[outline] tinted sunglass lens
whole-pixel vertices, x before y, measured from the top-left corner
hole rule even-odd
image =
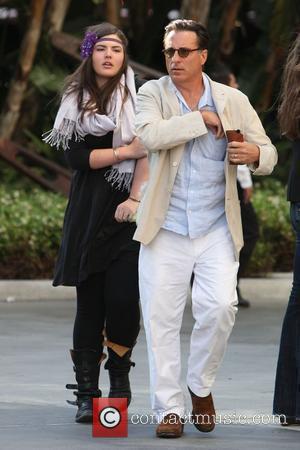
[[[190,55],[191,50],[187,48],[182,47],[178,49],[175,49],[171,47],[164,50],[163,51],[164,54],[169,58],[173,58],[174,55],[177,50],[179,57],[184,58],[188,57],[189,53]]]
[[[189,55],[190,51],[189,49],[185,48],[179,48],[178,51],[178,53],[181,58],[185,58]]]
[[[168,58],[172,58],[173,57],[175,53],[175,49],[171,48],[167,48],[169,49],[166,49],[164,53],[165,53],[165,54]]]

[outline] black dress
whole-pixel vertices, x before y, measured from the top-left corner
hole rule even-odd
[[[53,285],[77,286],[92,274],[98,272],[105,271],[109,264],[123,252],[135,261],[138,257],[139,243],[131,240],[136,228],[135,223],[123,222],[118,224],[114,217],[117,206],[128,198],[129,194],[127,191],[120,191],[111,186],[105,179],[105,173],[111,168],[91,169],[89,165],[89,157],[92,149],[112,148],[112,131],[104,136],[98,137],[88,134],[83,141],[77,142],[73,139],[65,153],[66,159],[70,167],[74,170],[71,185],[69,200],[65,214],[62,239],[54,274]]]

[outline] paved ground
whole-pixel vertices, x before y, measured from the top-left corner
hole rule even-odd
[[[246,419],[259,415],[267,422],[272,410],[272,400],[275,370],[281,322],[287,297],[289,280],[285,277],[273,280],[255,280],[244,282],[244,292],[252,297],[252,307],[248,310],[239,310],[235,328],[213,392],[217,411],[224,418],[242,416],[242,424],[219,424],[213,433],[201,434],[191,425],[185,426],[185,436],[177,440],[160,440],[154,437],[155,425],[129,424],[129,437],[124,439],[92,438],[91,427],[74,423],[75,408],[67,405],[64,400],[72,395],[64,390],[65,382],[73,382],[72,367],[67,349],[71,347],[71,334],[75,305],[69,300],[0,302],[0,449],[31,450],[112,448],[139,449],[165,448],[230,450],[299,449],[300,427],[284,428],[275,424],[244,424]],[[133,401],[129,410],[129,421],[137,414],[150,414],[145,336],[142,330],[134,356],[137,365],[132,371]],[[187,306],[182,331],[182,355],[187,356],[189,336],[192,325],[191,309]],[[100,377],[104,395],[108,390],[107,373],[103,370]],[[186,370],[186,357],[183,361],[183,383]],[[188,412],[191,406],[186,392]]]

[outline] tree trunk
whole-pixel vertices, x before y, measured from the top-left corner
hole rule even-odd
[[[210,9],[211,4],[211,0],[182,0],[181,12],[181,16],[184,18],[188,19],[192,19],[202,23],[204,25],[206,25],[208,20]]]
[[[121,1],[119,0],[105,0],[106,10],[106,20],[112,24],[118,27],[120,26],[120,11]]]
[[[126,5],[130,11],[129,16],[130,25],[127,30],[127,37],[131,40],[130,45],[131,50],[134,55],[139,58],[141,55],[143,58],[145,51],[145,43],[143,38],[145,34],[149,31],[147,27],[147,22],[149,18],[148,13],[148,2],[146,1],[127,0]],[[150,43],[151,41],[152,35],[149,39]],[[147,41],[146,45],[149,45]]]
[[[227,0],[227,3],[225,7],[223,16],[222,20],[223,26],[223,32],[221,41],[220,46],[220,54],[225,56],[229,56],[233,52],[234,46],[234,37],[233,33],[241,4],[241,0]]]
[[[38,43],[40,37],[45,8],[46,4],[46,0],[32,0],[30,10],[30,21],[21,45],[20,54],[16,74],[11,83],[7,97],[6,103],[6,107],[0,122],[0,134],[1,138],[11,138],[17,124],[19,118],[21,105],[28,82],[29,75],[32,67],[35,56]]]
[[[284,51],[282,47],[273,47],[269,56],[266,62],[265,71],[265,84],[261,94],[261,98],[256,107],[256,109],[259,113],[260,111],[265,112],[272,104],[272,99],[274,91],[274,86],[278,73],[278,67],[282,67],[284,59]]]
[[[71,0],[52,0],[50,5],[48,17],[48,29],[50,34],[55,31],[59,33],[62,29],[65,18],[71,2]]]

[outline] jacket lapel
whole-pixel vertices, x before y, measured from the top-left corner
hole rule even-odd
[[[167,100],[162,102],[162,105],[166,107],[166,108],[163,112],[164,119],[169,119],[171,116],[176,115],[180,115],[180,107],[178,99],[172,87],[171,81],[169,77],[166,77],[163,91],[162,92],[162,99],[163,99]]]
[[[215,104],[216,109],[222,124],[224,131],[231,129],[232,127],[227,119],[226,108],[227,97],[226,93],[224,89],[222,89],[222,84],[216,83],[208,77],[210,83],[213,100]],[[227,150],[224,163],[225,167],[225,172],[226,186],[228,186],[228,182],[229,178],[235,180],[236,168],[238,167],[235,165],[229,165]]]
[[[177,97],[172,87],[169,77],[165,77],[161,94],[161,98],[166,101],[162,101],[162,113],[164,119],[168,119],[175,115],[181,115],[180,105]],[[175,161],[179,164],[181,160],[184,151],[185,145],[180,145],[179,147],[173,148],[170,155],[170,150],[166,156],[169,160],[169,166],[171,175],[169,182],[170,186],[173,186],[174,181],[176,174],[173,169],[172,162]],[[173,131],[176,132],[176,130]]]
[[[222,85],[213,81],[208,77],[210,83],[213,100],[217,110],[217,112],[222,122],[224,130],[229,129],[230,129],[230,125],[226,126],[225,122],[223,125],[223,119],[226,122],[224,115],[224,111],[226,104],[227,98],[225,90],[222,89]]]

